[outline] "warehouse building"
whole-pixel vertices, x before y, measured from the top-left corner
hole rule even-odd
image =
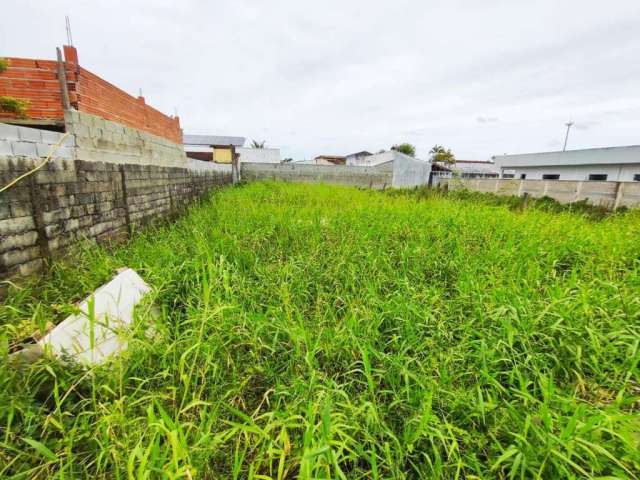
[[[633,146],[598,148],[540,153],[509,155],[500,155],[492,157],[500,173],[500,178],[532,179],[536,180],[611,181],[640,181],[640,145]]]

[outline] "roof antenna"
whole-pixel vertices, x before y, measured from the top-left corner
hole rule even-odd
[[[68,45],[73,46],[73,43],[72,34],[69,16],[65,16],[66,27],[67,39]]]
[[[565,125],[567,128],[564,142],[563,151],[562,149],[563,152],[566,151],[567,143],[569,135],[570,128],[576,123],[570,120],[569,122],[565,123]]]

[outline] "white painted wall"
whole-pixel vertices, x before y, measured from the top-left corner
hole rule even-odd
[[[607,181],[634,181],[634,175],[640,175],[640,162],[635,164],[603,164],[560,166],[553,165],[549,166],[528,166],[506,167],[501,167],[501,175],[504,179],[504,173],[514,174],[514,178],[520,179],[522,174],[525,174],[527,180],[541,180],[544,174],[560,174],[560,180],[573,180],[575,181],[588,180],[590,174],[607,174]]]
[[[393,162],[393,175],[392,186],[398,188],[405,188],[419,186],[428,184],[431,170],[431,163],[420,160],[414,159],[405,155],[397,157]]]
[[[280,150],[276,148],[268,148],[258,149],[254,148],[238,147],[235,152],[239,154],[240,162],[261,163],[280,163],[281,161]]]
[[[577,150],[511,155],[500,155],[493,158],[502,175],[509,173],[515,174],[515,178],[520,178],[522,174],[526,174],[526,179],[542,179],[543,174],[560,174],[560,180],[588,180],[590,174],[606,174],[609,181],[633,181],[635,175],[640,173],[640,146],[627,146],[621,147],[598,148]]]

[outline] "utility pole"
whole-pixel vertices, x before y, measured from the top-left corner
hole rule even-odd
[[[574,124],[574,122],[570,121],[565,124],[567,128],[565,138],[563,149],[563,151],[566,151],[567,143],[570,129]]]

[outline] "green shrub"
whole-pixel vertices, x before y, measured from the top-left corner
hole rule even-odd
[[[15,114],[20,117],[27,117],[27,110],[30,105],[30,101],[7,96],[0,96],[0,110],[11,113]]]

